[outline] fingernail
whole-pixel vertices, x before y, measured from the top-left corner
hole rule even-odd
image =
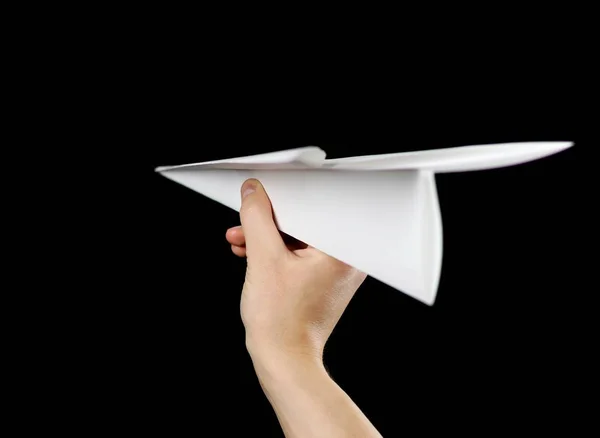
[[[256,182],[252,180],[248,180],[243,184],[242,189],[242,198],[244,198],[255,191],[256,189]]]

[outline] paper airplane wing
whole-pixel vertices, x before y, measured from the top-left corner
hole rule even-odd
[[[326,152],[315,146],[309,146],[307,147],[284,150],[275,152],[235,158],[173,166],[157,167],[156,172],[165,172],[175,170],[225,169],[239,170],[260,169],[283,169],[316,168],[321,167],[325,160]]]
[[[478,170],[521,163],[559,152],[573,144],[564,142],[545,143],[520,143],[474,146],[437,150],[331,160],[325,160],[325,152],[315,146],[245,157],[179,166],[163,167],[156,169],[164,176],[237,211],[241,207],[240,188],[245,179],[256,178],[262,182],[272,203],[275,217],[280,230],[429,305],[435,302],[442,262],[442,224],[434,176],[434,172]]]
[[[572,146],[573,142],[523,142],[521,143],[509,143],[489,145],[478,145],[412,152],[365,156],[326,160],[325,166],[334,169],[351,169],[372,170],[385,169],[408,170],[428,170],[437,173],[475,171],[509,166],[539,159],[559,152]]]

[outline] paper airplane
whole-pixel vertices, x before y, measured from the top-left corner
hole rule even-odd
[[[386,284],[429,305],[433,305],[437,293],[442,261],[442,223],[434,173],[474,171],[514,165],[538,159],[564,150],[572,146],[573,142],[524,142],[456,147],[444,149],[332,159],[326,159],[326,151],[312,146],[244,157],[157,168],[162,175],[237,211],[241,207],[240,187],[247,178],[255,178],[261,181],[272,203],[275,219],[280,230],[360,270]]]

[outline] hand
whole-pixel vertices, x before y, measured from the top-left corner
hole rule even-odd
[[[242,187],[241,226],[228,229],[226,239],[231,243],[234,254],[247,258],[247,267],[241,302],[242,319],[246,329],[246,343],[260,383],[278,418],[286,437],[323,437],[332,438],[353,436],[370,437],[382,437],[347,394],[332,380],[324,368],[322,356],[325,343],[355,292],[365,279],[365,274],[315,249],[280,234],[275,224],[269,197],[258,180],[246,180]]]
[[[247,271],[241,299],[241,312],[246,331],[247,344],[251,354],[267,349],[288,354],[301,355],[321,360],[324,345],[355,292],[365,279],[365,274],[317,250],[280,233],[275,224],[271,205],[267,194],[259,181],[250,179],[242,187],[241,226],[229,229],[225,235],[232,247],[233,253],[241,257],[247,257]]]

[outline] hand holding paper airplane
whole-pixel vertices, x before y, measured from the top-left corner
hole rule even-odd
[[[237,211],[241,208],[240,187],[246,179],[255,178],[261,181],[272,203],[275,219],[280,230],[429,305],[434,303],[438,286],[442,260],[442,224],[434,173],[475,171],[514,165],[542,158],[572,147],[573,142],[527,142],[469,146],[414,152],[353,157],[327,160],[325,150],[312,146],[244,157],[156,168],[162,175]]]

